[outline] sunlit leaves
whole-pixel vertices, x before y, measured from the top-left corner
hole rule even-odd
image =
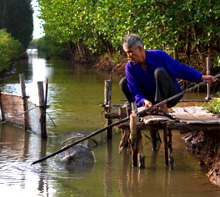
[[[188,38],[194,46],[199,45],[203,47],[210,45],[218,38],[220,33],[219,29],[220,17],[220,6],[217,1],[203,0],[130,0],[44,0],[40,0],[39,3],[41,10],[41,17],[45,22],[44,27],[46,35],[54,38],[59,42],[65,43],[69,41],[76,42],[81,39],[91,50],[95,51],[102,50],[103,43],[109,43],[115,48],[120,47],[125,35],[131,33],[138,33],[143,39],[147,49],[170,49],[182,47]],[[195,30],[195,36],[192,32],[192,26]]]
[[[0,67],[0,71],[1,71],[10,67],[11,65],[12,60],[13,60],[19,57],[19,55],[22,49],[22,46],[20,42],[14,39],[11,35],[12,34],[7,33],[5,29],[1,29],[0,32]]]

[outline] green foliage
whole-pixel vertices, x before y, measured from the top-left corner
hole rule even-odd
[[[124,36],[130,33],[136,33],[143,38],[146,48],[151,49],[160,49],[170,51],[180,48],[187,50],[186,48],[189,44],[193,47],[199,46],[200,49],[205,49],[208,47],[219,48],[217,40],[220,38],[220,5],[217,1],[203,0],[190,0],[188,1],[182,0],[109,0],[39,0],[41,12],[40,18],[45,21],[44,28],[46,35],[55,38],[58,42],[63,43],[71,42],[75,43],[80,40],[93,51],[107,52],[112,46],[115,49],[121,48],[121,46]]]
[[[220,53],[219,53],[217,58],[215,60],[214,58],[213,67],[215,68],[220,67]]]
[[[6,29],[13,37],[21,42],[24,48],[25,50],[32,39],[33,27],[33,11],[31,3],[31,0],[6,0],[4,1],[0,1],[0,29]]]
[[[220,93],[217,93],[218,98],[214,98],[208,102],[204,103],[203,103],[202,107],[210,112],[214,114],[220,114],[220,100],[219,96],[220,98]]]
[[[10,67],[12,60],[13,60],[19,57],[19,55],[22,49],[22,47],[19,41],[14,39],[11,35],[6,32],[7,31],[3,29],[1,30],[0,31],[0,66],[0,71],[1,71]]]
[[[68,55],[68,48],[67,44],[58,43],[51,38],[46,36],[43,37],[38,39],[37,40],[35,44],[36,45],[39,52],[43,52],[49,54],[47,55],[58,56],[64,57]]]

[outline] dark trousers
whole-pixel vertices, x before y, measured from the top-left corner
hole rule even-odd
[[[168,98],[177,94],[178,94],[178,89],[176,85],[168,73],[164,68],[160,67],[156,69],[154,73],[154,77],[156,84],[156,90],[155,94],[152,93],[147,91],[142,87],[140,87],[141,92],[146,99],[152,102],[153,105],[162,101]],[[125,96],[129,102],[129,103],[133,102],[133,99],[132,94],[129,89],[127,83],[127,79],[125,76],[119,83],[119,85]],[[168,102],[167,103],[167,107],[169,108],[174,106],[179,102],[179,98],[176,98]]]

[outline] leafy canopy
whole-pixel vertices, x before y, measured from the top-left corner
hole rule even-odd
[[[44,28],[46,35],[52,37],[61,43],[74,42],[81,40],[93,51],[102,51],[102,43],[108,43],[116,49],[121,46],[124,36],[130,33],[137,33],[144,41],[146,48],[151,49],[164,49],[168,51],[173,49],[183,48],[189,41],[194,47],[198,46],[202,49],[206,49],[207,47],[211,47],[216,50],[220,50],[218,41],[220,34],[220,5],[218,1],[210,0],[116,0],[40,0],[39,5],[41,10],[41,14],[40,18],[45,21]]]

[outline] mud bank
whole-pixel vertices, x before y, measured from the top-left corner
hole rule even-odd
[[[4,69],[4,70],[0,72],[0,78],[1,82],[3,80],[5,80],[15,73],[16,69],[15,69],[14,65],[15,64],[11,65],[11,67],[7,69]]]
[[[183,137],[182,138],[186,143],[188,145],[187,150],[190,151],[199,158],[200,162],[199,163],[200,165],[208,167],[209,171],[205,174],[213,184],[220,186],[220,135],[219,130],[214,130],[212,131],[208,131],[192,132],[187,134]]]
[[[109,54],[107,54],[102,58],[95,64],[94,63],[94,68],[101,72],[112,73],[118,75],[124,76],[125,74],[125,65],[126,65],[128,61],[127,57],[122,55],[117,57],[117,58]]]

